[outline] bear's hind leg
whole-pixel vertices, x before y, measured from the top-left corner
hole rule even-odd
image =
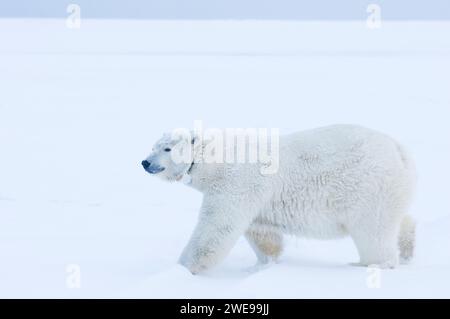
[[[349,231],[359,253],[360,259],[359,265],[365,266],[376,265],[381,268],[395,268],[399,262],[398,239],[399,227],[399,223],[395,218],[388,220],[384,219],[379,221],[367,220],[358,225],[354,225]]]
[[[252,226],[246,232],[245,236],[250,245],[254,251],[258,259],[258,264],[267,264],[273,261],[276,261],[280,255],[283,249],[283,237],[281,233],[271,227],[257,226]]]
[[[410,215],[405,215],[402,220],[400,229],[399,234],[398,244],[400,252],[400,262],[404,264],[409,262],[412,258],[414,254],[415,240],[415,226],[416,228],[415,222]]]

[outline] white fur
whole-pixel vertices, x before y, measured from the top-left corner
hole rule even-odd
[[[384,268],[394,268],[399,262],[399,252],[404,261],[412,257],[414,245],[414,223],[407,214],[415,183],[415,169],[412,161],[401,146],[388,136],[366,128],[350,125],[334,125],[280,137],[280,154],[279,171],[272,175],[261,175],[258,164],[195,164],[189,174],[191,178],[190,185],[204,194],[197,226],[179,261],[193,273],[197,273],[216,265],[226,256],[240,236],[245,235],[262,264],[276,259],[281,254],[283,243],[283,233],[318,239],[331,239],[351,236],[358,250],[361,265],[377,265]]]

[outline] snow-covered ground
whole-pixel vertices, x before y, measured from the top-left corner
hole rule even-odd
[[[245,297],[298,298],[321,297],[450,297],[450,200],[448,182],[450,178],[450,22],[386,22],[377,30],[368,29],[364,22],[327,22],[183,21],[82,21],[81,30],[67,29],[63,20],[0,20],[0,297],[212,297],[232,298]],[[206,127],[275,127],[286,133],[333,123],[356,123],[383,131],[395,137],[409,148],[416,159],[419,175],[419,185],[412,213],[419,222],[417,255],[414,264],[380,272],[380,288],[370,288],[375,271],[347,265],[358,260],[351,239],[326,242],[290,238],[279,264],[256,272],[251,269],[256,259],[245,241],[241,239],[222,265],[202,276],[193,276],[175,263],[194,226],[202,195],[182,185],[165,183],[144,173],[140,163],[162,132],[178,127],[192,128],[194,120],[202,120]],[[81,275],[81,287],[73,288],[77,269]]]

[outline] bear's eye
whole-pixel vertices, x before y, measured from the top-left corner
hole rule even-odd
[[[164,150],[165,152],[169,152],[172,150],[169,148],[165,148]]]

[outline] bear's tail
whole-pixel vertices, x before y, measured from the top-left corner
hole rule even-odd
[[[406,263],[410,262],[414,255],[415,243],[416,224],[410,215],[405,215],[402,220],[400,227],[400,231],[398,240],[398,244],[400,252],[400,259],[401,263]]]

